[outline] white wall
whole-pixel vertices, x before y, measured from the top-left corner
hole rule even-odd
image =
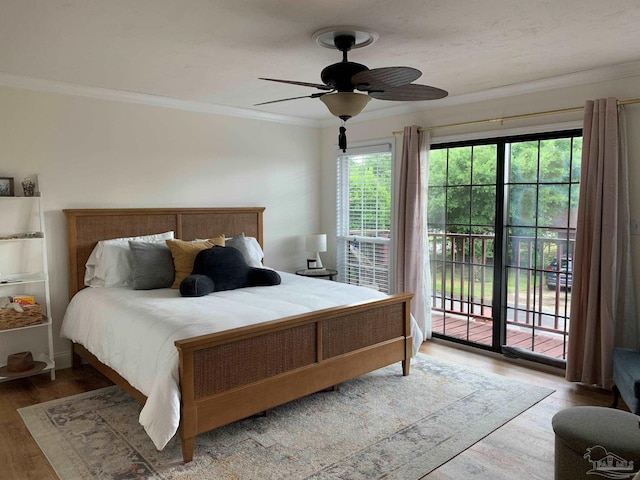
[[[416,125],[423,127],[442,125],[567,108],[584,106],[585,101],[612,96],[620,100],[640,98],[640,77],[627,78],[573,87],[441,108],[431,108],[417,112],[381,119],[361,122],[350,120],[347,124],[347,135],[350,143],[388,137],[394,132],[402,131],[405,126]],[[323,128],[322,147],[321,227],[330,238],[335,237],[336,227],[336,163],[335,159],[338,127],[340,122],[336,119],[335,126]],[[544,116],[506,122],[502,125],[495,123],[433,130],[431,142],[437,142],[439,138],[456,135],[460,139],[482,132],[496,133],[523,127],[539,128],[540,126],[570,122],[582,123],[582,112],[568,114]],[[625,106],[627,128],[629,163],[630,205],[631,218],[640,219],[640,189],[635,187],[640,179],[640,104]],[[640,235],[632,235],[631,239],[636,290],[636,298],[640,298]],[[328,266],[335,266],[335,252],[333,242],[324,262]],[[400,134],[396,139],[396,154],[400,156],[402,149],[402,138]]]
[[[57,337],[68,297],[67,282],[66,232],[62,209],[96,207],[237,206],[265,206],[265,244],[266,264],[291,272],[305,263],[304,234],[321,231],[328,234],[330,251],[322,255],[326,266],[335,266],[332,237],[335,233],[335,149],[339,120],[334,126],[318,129],[74,96],[0,87],[0,175],[18,179],[39,173],[45,202],[56,352],[60,365],[65,366],[68,344]],[[640,97],[640,77],[442,108],[436,108],[370,121],[351,120],[347,125],[350,143],[387,138],[407,125],[431,126],[584,105],[584,100],[612,96],[623,99]],[[640,105],[627,107],[632,217],[640,218],[640,189],[635,188],[634,179],[640,178]],[[492,124],[437,130],[434,137],[492,131],[581,120],[581,113]],[[633,236],[632,243],[637,290],[640,294],[640,236]],[[17,345],[0,334],[0,363]],[[396,136],[398,155],[401,150],[401,138]]]
[[[39,174],[45,207],[54,324],[55,352],[64,367],[69,343],[58,338],[60,325],[68,300],[67,275],[66,228],[62,209],[75,208],[188,206],[193,207],[264,206],[265,263],[280,270],[293,271],[305,263],[304,235],[319,230],[319,175],[320,129],[228,117],[157,107],[49,93],[41,93],[0,87],[0,177],[14,177],[18,182],[25,176]],[[23,340],[0,335],[0,363]]]

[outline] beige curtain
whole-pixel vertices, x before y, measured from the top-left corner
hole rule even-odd
[[[426,209],[429,152],[430,144],[428,132],[418,132],[418,126],[404,127],[402,154],[400,161],[400,172],[397,217],[397,227],[395,292],[405,291],[415,293],[411,305],[411,312],[419,325],[425,339],[431,338],[431,302],[429,261],[427,244]]]
[[[584,117],[580,193],[575,249],[573,256],[573,273],[566,380],[608,388],[612,386],[612,350],[615,345],[637,347],[637,321],[635,311],[634,290],[631,272],[629,214],[626,155],[622,149],[617,102],[615,97],[586,102]],[[624,332],[636,332],[628,339]]]

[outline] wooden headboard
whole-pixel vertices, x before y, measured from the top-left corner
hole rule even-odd
[[[198,238],[210,238],[223,234],[228,237],[243,233],[247,236],[256,237],[263,246],[263,217],[264,207],[241,207],[239,208],[143,208],[121,209],[63,209],[67,222],[67,233],[69,276],[69,294],[70,298],[84,287],[85,264],[98,241],[109,239],[153,234],[174,231],[176,239],[191,240]]]

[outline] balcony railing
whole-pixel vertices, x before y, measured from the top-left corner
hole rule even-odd
[[[506,305],[504,310],[508,327],[507,344],[516,344],[532,351],[547,353],[558,358],[564,358],[568,333],[568,320],[570,308],[570,266],[559,261],[553,267],[553,259],[570,258],[574,240],[565,231],[562,239],[556,231],[548,231],[549,238],[518,236],[509,236],[506,266]],[[473,342],[476,325],[486,325],[481,343],[491,341],[491,323],[493,319],[494,235],[432,232],[428,236],[430,253],[432,302],[434,318],[438,315],[444,317],[433,322],[435,332],[447,335],[453,331],[454,321],[465,322],[464,328],[456,336]],[[369,231],[353,231],[348,237],[338,238],[338,248],[345,253],[339,260],[340,281],[365,286],[389,293],[389,243],[388,232],[376,232],[377,238]],[[469,322],[477,322],[474,328],[470,328]]]
[[[566,351],[570,297],[571,262],[563,262],[559,259],[569,258],[573,248],[573,239],[564,231],[565,238],[558,238],[558,232],[547,232],[557,238],[538,238],[522,236],[509,236],[506,273],[506,322],[508,326],[507,343],[509,345],[510,329],[528,333],[529,341],[518,340],[529,350],[541,351],[540,343],[548,341],[546,337],[541,339],[538,334],[547,333],[559,343],[559,348],[554,348],[552,355],[563,359]],[[446,316],[451,319],[449,326],[451,332],[454,319],[489,324],[493,319],[493,235],[446,233],[438,232],[429,234],[432,292],[432,310],[444,316],[443,321],[434,322],[435,328],[441,328],[440,333],[447,334]],[[475,342],[472,337],[473,329],[468,325],[465,331],[454,335]],[[485,340],[478,343],[491,342],[491,336],[485,335]],[[551,348],[549,343],[544,348]]]

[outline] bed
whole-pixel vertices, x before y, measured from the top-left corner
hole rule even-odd
[[[269,289],[281,289],[289,298],[298,300],[302,305],[291,310],[296,313],[274,318],[284,304],[297,303],[289,300],[277,303],[278,297],[268,290],[273,312],[266,321],[259,320],[269,308],[257,308],[237,314],[245,319],[235,325],[233,315],[227,317],[229,328],[208,330],[204,324],[174,329],[170,349],[175,355],[175,398],[166,398],[143,386],[131,372],[155,368],[170,384],[174,367],[150,361],[145,357],[129,358],[124,350],[125,338],[114,321],[102,321],[115,336],[103,339],[117,350],[124,364],[116,368],[102,356],[103,348],[95,340],[105,334],[81,337],[82,341],[72,339],[73,361],[76,366],[84,359],[143,404],[142,418],[145,410],[177,402],[177,430],[181,443],[184,463],[193,459],[195,437],[199,434],[338,384],[352,378],[397,362],[401,364],[403,376],[409,374],[410,360],[416,349],[412,340],[420,335],[410,313],[411,293],[402,293],[388,296],[367,289],[301,277],[281,272],[283,284],[276,287],[254,287],[240,291],[222,292],[198,299],[182,298],[174,288],[145,293],[149,310],[165,310],[164,302],[173,304],[198,300],[206,303],[192,303],[200,312],[216,310],[225,294],[237,304],[251,305]],[[132,311],[129,331],[161,331],[159,322],[150,327],[140,322],[147,312],[136,308],[143,303],[128,289],[84,289],[85,264],[97,243],[102,240],[174,231],[176,238],[187,240],[244,234],[263,244],[263,207],[237,208],[99,209],[64,210],[67,221],[70,304],[67,312],[78,310],[76,324],[90,326],[91,317],[109,311]],[[324,297],[317,296],[304,302],[305,293],[321,288],[329,288],[326,298],[333,297],[336,304],[322,309]],[[83,310],[79,307],[91,295],[113,306]],[[357,288],[356,302],[344,301],[341,288]],[[164,415],[155,414],[147,423],[162,420]],[[64,323],[71,323],[65,314],[62,331],[70,329]],[[167,442],[154,440],[158,449]],[[309,310],[314,305],[321,305],[320,309]]]

